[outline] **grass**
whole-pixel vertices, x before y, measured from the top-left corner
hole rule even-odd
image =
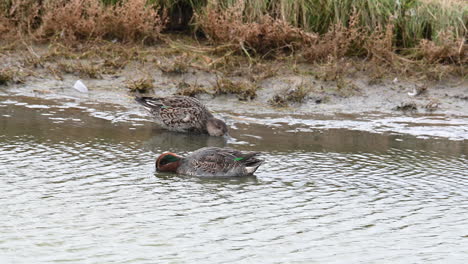
[[[37,54],[30,48],[26,50],[22,63],[32,69],[45,69],[59,80],[64,72],[90,78],[100,78],[104,74],[117,74],[133,61],[150,64],[164,73],[175,74],[186,74],[192,69],[216,73],[220,77],[213,87],[206,88],[191,84],[186,85],[180,84],[177,93],[192,96],[202,93],[210,93],[214,95],[235,94],[241,101],[256,98],[257,83],[283,72],[302,75],[296,68],[297,64],[306,63],[315,67],[314,77],[323,81],[336,83],[336,92],[344,96],[359,92],[357,88],[344,80],[356,71],[365,72],[370,76],[370,83],[377,84],[387,76],[411,75],[418,79],[440,80],[452,75],[466,77],[468,61],[467,27],[468,23],[468,6],[464,0],[271,0],[209,0],[5,0],[0,2],[0,41],[6,44],[0,48],[0,52],[15,49],[15,43],[44,43],[49,46],[45,53]],[[286,105],[301,102],[304,90],[293,90],[276,94],[272,104]],[[175,41],[170,29],[175,26],[184,26],[185,33],[177,35]],[[237,77],[248,77],[249,83],[232,81]],[[140,82],[128,89],[138,90],[145,82]]]
[[[10,83],[23,83],[26,76],[26,74],[21,72],[21,69],[16,68],[12,67],[8,67],[6,68],[0,69],[0,85],[7,85]]]
[[[205,93],[209,93],[209,91],[202,86],[196,83],[194,84],[189,83],[185,82],[180,82],[177,86],[177,92],[174,94],[179,95],[194,97],[199,94]]]
[[[178,56],[174,58],[168,58],[163,61],[158,61],[157,64],[158,68],[164,73],[169,74],[182,74],[187,73],[191,64],[190,59],[186,54],[184,55]]]
[[[102,68],[101,68],[97,65],[87,62],[76,61],[68,62],[69,61],[65,62],[60,61],[57,65],[58,69],[64,73],[71,74],[76,74],[82,77],[85,77],[93,79],[101,79],[102,77]]]
[[[140,79],[130,80],[126,81],[126,86],[131,92],[135,92],[144,93],[151,91],[154,87],[154,83],[153,85],[154,80],[151,78],[138,78]]]
[[[278,107],[287,107],[291,104],[293,103],[299,104],[303,103],[306,99],[307,97],[313,89],[312,84],[303,82],[297,86],[283,91],[279,93],[274,95],[268,102],[271,106]]]
[[[14,71],[13,71],[10,69],[1,69],[0,72],[0,85],[5,85],[12,81],[14,77]]]
[[[0,31],[6,31],[28,33],[38,38],[60,38],[70,40],[83,40],[96,38],[115,39],[122,41],[153,41],[160,38],[165,25],[192,18],[192,30],[197,31],[216,41],[226,42],[231,41],[235,42],[245,49],[251,49],[263,53],[275,49],[294,46],[298,42],[307,42],[316,38],[309,33],[324,35],[338,26],[347,28],[356,20],[356,26],[368,32],[391,25],[395,28],[392,34],[395,47],[400,48],[417,47],[423,38],[440,43],[444,41],[443,32],[450,32],[457,40],[467,35],[468,7],[463,0],[377,0],[373,1],[363,0],[240,0],[103,0],[5,0],[0,5]],[[188,28],[191,24],[185,21]]]
[[[28,0],[5,0],[0,6],[0,30],[3,37],[17,38],[26,35],[38,41],[48,41],[57,39],[63,42],[72,43],[97,39],[105,39],[126,42],[140,42],[150,43],[159,40],[166,21],[166,16],[164,10],[158,11],[156,4],[149,4],[144,0],[125,0],[117,1],[113,4],[105,4],[98,0],[46,0],[42,1]]]
[[[256,90],[259,88],[253,83],[239,82],[235,82],[229,79],[225,78],[218,79],[214,88],[214,95],[227,94],[235,94],[242,101],[255,99],[256,95]]]
[[[466,32],[467,6],[462,0],[403,0],[399,1],[391,0],[377,0],[373,1],[363,0],[276,0],[266,1],[260,0],[240,1],[227,0],[223,1],[210,1],[209,9],[220,9],[233,8],[238,11],[243,21],[248,23],[261,21],[266,14],[280,19],[294,27],[301,28],[308,32],[315,32],[321,34],[328,33],[333,26],[338,25],[348,27],[355,11],[358,15],[358,26],[369,29],[374,29],[380,27],[384,28],[389,24],[393,24],[396,28],[395,37],[398,44],[404,47],[417,45],[421,38],[436,39],[440,33],[452,29],[457,38],[463,37]]]
[[[455,65],[459,68],[447,70],[465,76],[468,62],[468,46],[466,42],[468,19],[468,5],[462,0],[268,0],[260,0],[112,0],[5,0],[0,3],[0,40],[14,40],[28,38],[36,42],[59,43],[68,47],[105,40],[123,43],[153,44],[159,42],[167,42],[166,28],[182,26],[196,36],[202,36],[216,46],[212,51],[217,57],[208,65],[210,69],[231,72],[239,67],[237,56],[245,56],[251,65],[261,60],[293,55],[309,63],[338,63],[339,59],[358,57],[400,73],[433,65]],[[175,59],[157,65],[161,70],[168,73],[187,73],[187,66],[194,66],[192,59],[183,54]],[[106,67],[117,70],[125,66],[124,62],[142,54],[134,50],[135,55],[128,51],[117,51],[107,62]],[[76,55],[81,59],[87,56],[97,56],[94,51],[88,50]],[[441,78],[434,69],[428,78]],[[186,55],[198,51],[186,50]],[[59,46],[57,53],[65,48]],[[115,52],[110,50],[100,51],[110,53]]]
[[[177,86],[177,90],[176,95],[181,95],[194,97],[195,96],[202,93],[209,94],[213,96],[226,95],[236,95],[240,101],[252,100],[257,96],[256,91],[259,88],[254,83],[246,82],[236,82],[224,77],[217,79],[216,84],[211,87],[206,88],[201,85],[197,83],[193,84],[182,81]]]

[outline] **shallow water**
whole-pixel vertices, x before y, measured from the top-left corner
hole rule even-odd
[[[360,124],[359,120],[316,120],[315,126],[289,118],[243,117],[225,113],[234,139],[227,143],[218,138],[171,133],[159,129],[139,114],[116,106],[107,106],[70,99],[61,102],[35,98],[2,95],[0,99],[0,167],[0,263],[329,263],[465,263],[468,258],[468,143],[463,132],[467,128],[463,120],[443,127],[445,138],[425,137],[353,127],[342,128],[341,122]],[[154,159],[157,154],[168,150],[184,154],[207,145],[261,151],[266,162],[260,168],[255,177],[234,179],[207,179],[155,173]]]

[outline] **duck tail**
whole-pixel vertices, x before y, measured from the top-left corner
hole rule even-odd
[[[245,167],[248,174],[253,174],[264,161],[262,160],[258,160],[254,163],[251,163]]]
[[[248,174],[253,174],[264,161],[260,159],[253,157],[259,153],[252,153],[253,155],[247,159],[246,159],[244,163],[246,170]]]
[[[160,108],[163,104],[160,99],[161,98],[143,97],[135,97],[135,101],[142,105],[144,107],[149,110],[157,108]]]

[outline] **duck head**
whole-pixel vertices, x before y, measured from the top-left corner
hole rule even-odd
[[[215,118],[211,118],[207,120],[206,127],[207,131],[210,136],[223,136],[227,134],[228,130],[227,126],[222,120]]]
[[[169,152],[167,153],[162,154],[157,158],[156,163],[156,170],[162,172],[176,172],[177,168],[181,165],[180,164],[182,157],[174,153]]]

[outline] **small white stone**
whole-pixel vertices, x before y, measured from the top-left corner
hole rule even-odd
[[[77,80],[73,87],[75,89],[80,92],[85,93],[89,92],[88,91],[88,88],[86,86],[81,80]]]
[[[413,97],[417,95],[418,93],[416,89],[414,87],[412,92],[408,92],[408,95]]]

